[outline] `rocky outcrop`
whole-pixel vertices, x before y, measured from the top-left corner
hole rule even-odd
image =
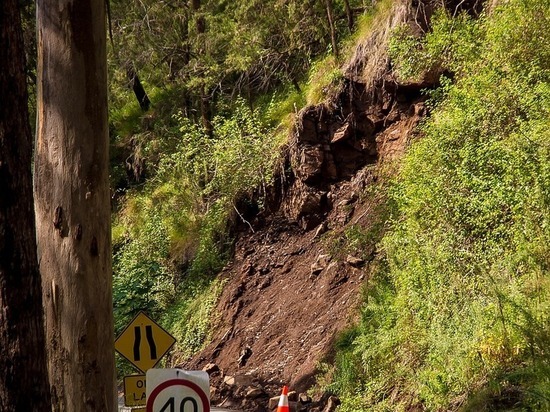
[[[292,182],[286,189],[282,204],[282,209],[286,217],[297,222],[306,231],[318,226],[334,206],[330,196],[331,187],[336,183],[349,180],[360,170],[367,165],[390,161],[402,153],[419,121],[425,114],[424,98],[420,93],[420,86],[409,85],[401,86],[393,79],[387,77],[375,94],[368,90],[365,84],[349,81],[341,93],[333,102],[304,108],[299,114],[289,145],[289,157],[293,179],[288,180]]]

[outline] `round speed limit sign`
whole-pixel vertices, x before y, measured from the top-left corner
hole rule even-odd
[[[178,369],[151,369],[147,371],[146,379],[147,395],[146,412],[210,412],[209,389],[209,378],[207,372],[197,371],[186,371]]]

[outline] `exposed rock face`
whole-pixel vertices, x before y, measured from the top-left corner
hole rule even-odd
[[[304,229],[309,230],[320,224],[332,208],[329,193],[332,184],[350,179],[364,166],[382,161],[389,161],[402,153],[408,142],[410,133],[425,113],[423,99],[418,89],[422,86],[409,85],[401,87],[391,79],[385,79],[375,94],[367,93],[366,85],[356,82],[349,81],[334,103],[305,107],[300,113],[290,143],[290,162],[294,177],[292,185],[288,187],[282,203],[282,209],[286,217],[297,222]]]

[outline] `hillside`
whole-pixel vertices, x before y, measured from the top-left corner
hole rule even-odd
[[[378,188],[383,178],[382,167],[402,154],[425,110],[418,88],[386,82],[386,88],[378,88],[379,97],[374,98],[364,84],[354,83],[338,97],[341,102],[350,101],[350,106],[338,106],[334,112],[325,105],[306,108],[301,113],[290,143],[289,157],[298,158],[273,199],[272,209],[251,219],[250,226],[241,223],[232,261],[222,272],[221,276],[228,280],[215,311],[218,320],[212,342],[189,362],[184,362],[181,366],[201,369],[210,363],[216,363],[221,370],[221,378],[227,375],[236,377],[237,382],[246,382],[242,390],[249,390],[253,382],[259,382],[266,394],[276,395],[284,382],[296,391],[305,391],[314,385],[321,362],[330,360],[330,354],[338,335],[356,315],[360,302],[360,292],[370,275],[370,266],[376,255],[375,244],[365,235],[360,233],[355,247],[342,247],[339,240],[343,236],[354,237],[353,230],[378,232],[385,218],[380,210],[385,199]],[[215,401],[223,401],[223,395],[237,396],[228,388],[222,388]],[[253,402],[250,410],[262,410]]]
[[[217,320],[210,344],[190,360],[176,363],[185,368],[215,369],[211,376],[217,385],[212,402],[231,407],[243,407],[252,411],[267,410],[267,397],[279,394],[281,385],[288,383],[293,390],[304,392],[316,387],[317,397],[323,393],[316,384],[323,365],[334,362],[334,346],[342,333],[356,319],[361,303],[361,291],[368,283],[377,259],[376,243],[385,229],[387,216],[385,187],[394,167],[416,134],[416,128],[427,112],[423,88],[436,86],[437,76],[417,82],[399,82],[389,69],[387,51],[388,34],[395,26],[411,21],[415,10],[403,4],[380,16],[373,32],[363,39],[351,61],[347,63],[345,81],[329,101],[300,110],[285,152],[285,165],[270,191],[266,211],[242,219],[239,225],[233,258],[219,275],[227,281],[214,312]],[[323,408],[327,398],[316,398],[322,403],[309,405],[309,410]],[[261,389],[261,393],[246,396],[253,389]],[[374,53],[372,59],[362,53]]]
[[[126,164],[138,184],[125,190],[115,222],[115,312],[119,326],[138,309],[156,314],[179,341],[169,363],[186,368],[205,368],[211,373],[213,404],[253,411],[269,410],[269,397],[278,395],[282,383],[313,396],[313,402],[302,398],[303,411],[333,410],[336,394],[342,411],[546,410],[550,393],[548,361],[548,217],[550,97],[549,4],[544,0],[513,0],[505,2],[457,1],[435,2],[381,1],[364,13],[364,20],[342,49],[346,59],[330,55],[312,64],[306,91],[297,74],[285,67],[295,90],[286,99],[272,93],[269,104],[255,99],[231,101],[223,92],[237,74],[223,75],[216,90],[220,115],[205,123],[205,111],[194,118],[162,102],[152,113],[138,116],[144,131],[117,138],[120,152],[131,151]],[[234,61],[234,44],[227,40],[229,57],[217,66]],[[316,94],[321,89],[322,99],[296,98],[296,94]],[[206,14],[218,10],[213,6],[204,14],[210,25],[220,21]],[[333,3],[345,17],[347,2]],[[280,114],[291,107],[296,114],[289,120]],[[136,116],[132,113],[114,126],[119,128]],[[276,76],[262,85],[275,88]],[[194,94],[187,109],[201,101]],[[334,38],[328,47],[338,55]],[[174,89],[159,96],[173,98]]]

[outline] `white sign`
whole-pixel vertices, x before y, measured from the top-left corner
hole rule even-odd
[[[146,374],[146,391],[147,397],[146,408],[146,412],[210,412],[209,379],[209,375],[203,371],[186,371],[179,369],[149,369]]]

